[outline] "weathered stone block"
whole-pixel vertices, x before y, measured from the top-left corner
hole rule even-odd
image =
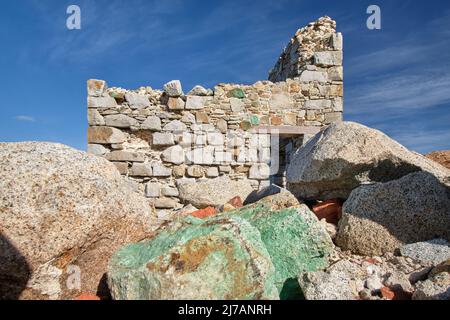
[[[266,164],[254,164],[250,169],[249,173],[249,177],[250,179],[261,180],[267,180],[270,176],[270,166]]]
[[[204,147],[206,148],[199,148],[186,152],[186,159],[187,163],[190,163],[204,165],[209,165],[213,164],[214,160],[214,148],[208,147]]]
[[[204,174],[203,169],[201,166],[195,165],[187,168],[187,175],[190,177],[196,178],[200,178],[203,177]]]
[[[151,177],[152,175],[152,168],[151,164],[147,163],[133,163],[130,174],[131,176],[140,177]]]
[[[199,123],[209,123],[210,121],[208,114],[209,113],[197,111],[196,114],[196,122]]]
[[[341,51],[343,50],[343,38],[342,33],[334,33],[331,39],[331,45],[334,50]]]
[[[145,193],[146,197],[151,198],[156,198],[161,196],[161,185],[158,183],[147,183],[145,189]]]
[[[187,130],[186,124],[178,120],[174,120],[170,122],[163,127],[163,131],[181,133]]]
[[[209,145],[216,146],[223,146],[224,144],[224,136],[220,133],[216,132],[212,132],[207,134],[207,140]]]
[[[126,128],[135,127],[139,125],[139,122],[133,118],[130,117],[123,114],[118,114],[116,115],[109,115],[104,117],[105,122],[107,126],[119,128]]]
[[[126,137],[124,133],[118,129],[109,127],[100,126],[96,127],[88,127],[88,144],[103,144],[122,143],[126,141]]]
[[[303,71],[300,77],[300,81],[309,82],[318,81],[316,82],[322,83],[326,83],[328,80],[328,76],[326,72],[314,71],[304,70],[306,71]]]
[[[153,176],[156,177],[170,177],[172,174],[172,169],[168,168],[163,165],[159,163],[153,163],[152,167],[153,169]]]
[[[110,152],[109,149],[105,148],[103,145],[99,144],[88,144],[87,151],[88,153],[93,154],[98,156],[102,156]]]
[[[96,97],[100,97],[104,95],[107,88],[107,85],[105,81],[101,80],[93,79],[91,79],[87,81],[87,87],[88,95],[91,96]]]
[[[209,178],[214,178],[219,176],[219,171],[217,167],[209,167],[206,172],[206,176]]]
[[[165,150],[162,154],[162,160],[166,162],[176,164],[178,165],[184,163],[185,159],[185,154],[184,150],[181,146],[177,145],[176,145]]]
[[[314,55],[314,61],[316,65],[325,67],[336,66],[341,66],[342,64],[342,59],[343,59],[341,51],[326,51],[322,52],[316,52]]]
[[[161,120],[159,117],[155,116],[149,116],[141,125],[141,129],[144,130],[157,131],[161,131]]]
[[[328,77],[330,81],[343,81],[343,67],[341,66],[337,66],[339,67],[332,67],[328,69]]]
[[[155,208],[160,209],[172,209],[176,208],[179,204],[179,202],[172,198],[162,197],[154,200],[154,202]]]
[[[163,196],[168,197],[177,197],[179,196],[179,192],[177,188],[166,186],[162,188],[161,192]]]
[[[106,108],[115,108],[117,107],[117,103],[115,99],[109,96],[94,97],[90,96],[88,98],[88,108],[99,108],[97,109]]]
[[[103,117],[99,112],[98,110],[94,109],[88,109],[88,124],[91,126],[103,126],[105,125],[105,121]]]
[[[233,113],[238,113],[243,111],[244,109],[244,104],[242,100],[237,98],[230,98],[230,103],[231,109]]]
[[[183,95],[184,94],[182,88],[181,82],[178,80],[172,80],[164,85],[164,90],[166,94],[170,97],[178,97]]]
[[[185,104],[184,100],[180,98],[170,97],[169,97],[167,105],[168,105],[169,110],[182,110],[185,108]]]
[[[134,152],[120,151],[113,151],[106,156],[106,160],[107,159],[111,161],[132,162],[144,162],[145,158],[143,154],[141,153]]]
[[[131,109],[139,109],[147,107],[150,107],[150,102],[148,97],[135,93],[126,93],[125,96],[126,101],[128,102]]]
[[[196,96],[187,96],[187,99],[185,108],[188,110],[197,110],[202,109],[204,108],[207,101],[208,101],[208,97]]]
[[[330,113],[326,113],[325,116],[325,120],[324,120],[326,124],[328,124],[341,121],[343,120],[343,117],[341,112],[332,112]]]
[[[153,135],[153,145],[156,146],[170,146],[175,144],[174,137],[172,133],[165,133],[155,132]]]
[[[278,94],[273,94],[270,100],[270,110],[273,111],[283,110],[287,109],[292,108],[293,102],[291,96],[290,96],[286,93],[276,93]]]
[[[324,109],[331,108],[331,102],[332,101],[323,99],[321,100],[309,100],[305,101],[304,107],[306,110],[315,109],[319,110]]]

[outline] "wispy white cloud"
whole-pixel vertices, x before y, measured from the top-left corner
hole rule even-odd
[[[26,115],[17,115],[19,116],[15,116],[14,119],[18,121],[27,122],[36,122],[36,119],[34,117]]]

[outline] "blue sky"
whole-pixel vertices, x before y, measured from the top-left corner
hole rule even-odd
[[[275,63],[283,47],[298,28],[323,15],[329,15],[338,22],[338,30],[344,33],[345,50],[345,119],[359,122],[380,129],[409,148],[423,153],[435,150],[450,149],[450,3],[446,1],[397,0],[375,1],[354,0],[336,1],[327,0],[319,1],[256,1],[234,0],[223,1],[141,0],[114,1],[98,0],[22,0],[3,2],[0,13],[1,67],[0,85],[2,96],[0,103],[0,141],[50,141],[59,142],[81,149],[86,148],[86,80],[90,78],[106,79],[110,86],[136,88],[144,84],[158,89],[169,80],[180,79],[186,92],[197,83],[209,88],[220,82],[250,83],[267,78],[268,71]],[[66,30],[66,8],[72,4],[80,5],[82,13],[82,29],[77,31]],[[382,30],[369,31],[366,27],[366,8],[372,4],[380,5],[382,12]]]

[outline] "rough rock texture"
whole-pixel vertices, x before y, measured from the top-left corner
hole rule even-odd
[[[27,143],[0,143],[0,299],[67,299],[74,298],[82,292],[96,292],[106,269],[106,265],[111,253],[124,244],[137,241],[145,237],[152,228],[152,210],[144,198],[133,192],[117,171],[115,166],[104,159],[58,144],[26,142]],[[78,269],[81,273],[81,290],[69,290],[65,280],[75,275]]]
[[[328,266],[328,258],[334,247],[331,239],[325,229],[306,205],[300,205],[294,197],[289,197],[286,191],[263,199],[252,205],[228,213],[228,215],[241,217],[249,221],[251,225],[257,228],[261,234],[261,238],[269,253],[276,270],[275,277],[275,282],[280,294],[280,299],[294,299],[302,296],[298,286],[297,277],[300,273],[307,271],[314,271]]]
[[[307,272],[303,273],[299,278],[299,284],[306,300],[359,300],[359,293],[364,286],[361,279],[365,273],[360,266],[345,260],[341,260],[329,268],[325,271]]]
[[[413,300],[450,300],[450,273],[446,272],[443,272],[435,275],[424,281],[419,283],[416,290],[413,295]]]
[[[363,184],[381,182],[386,182],[398,179],[410,173],[421,171],[430,172],[440,178],[450,177],[450,171],[430,160],[418,154],[411,152],[381,132],[353,122],[340,122],[331,125],[312,138],[307,144],[296,151],[287,169],[287,178],[290,190],[297,196],[304,199],[319,200],[327,200],[335,198],[347,199],[352,190]]]
[[[205,300],[228,299],[278,299],[278,294],[274,284],[274,268],[267,251],[262,242],[258,231],[242,218],[236,217],[226,217],[215,218],[205,221],[191,217],[181,221],[176,221],[161,229],[152,240],[126,246],[113,256],[108,266],[108,280],[113,298],[120,300],[147,300],[182,299]]]
[[[426,155],[426,157],[436,162],[449,169],[450,169],[450,151],[437,151]]]
[[[400,253],[404,256],[409,257],[420,262],[420,263],[435,266],[449,259],[450,259],[450,242],[442,239],[437,239],[429,241],[405,245],[400,248]]]
[[[341,248],[349,250],[355,253],[366,255],[380,255],[386,252],[391,252],[405,244],[425,241],[439,237],[450,241],[450,190],[431,174],[426,172],[417,172],[395,181],[360,187],[353,191],[343,207],[343,216],[339,223],[339,229],[336,241]]]
[[[249,194],[253,192],[253,189],[248,181],[232,181],[228,176],[224,176],[215,179],[194,183],[181,184],[179,187],[180,197],[185,203],[189,203],[198,208],[205,208],[210,206],[214,207],[222,205],[228,202],[228,201],[236,196],[240,196],[242,199],[246,199]]]

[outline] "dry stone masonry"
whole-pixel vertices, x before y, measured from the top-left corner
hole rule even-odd
[[[199,182],[224,176],[233,180],[247,180],[255,190],[272,184],[285,185],[285,170],[291,151],[300,146],[305,138],[317,133],[323,126],[342,120],[343,102],[342,34],[336,32],[336,23],[328,17],[324,17],[297,32],[284,50],[274,69],[270,72],[269,81],[259,81],[252,85],[218,84],[213,90],[197,86],[185,94],[179,80],[169,81],[161,91],[144,86],[137,90],[127,90],[115,87],[109,88],[103,80],[89,80],[87,84],[88,94],[88,152],[104,157],[116,165],[121,174],[127,177],[135,188],[150,198],[157,209],[173,209],[183,207],[179,198],[179,186],[186,183]]]

